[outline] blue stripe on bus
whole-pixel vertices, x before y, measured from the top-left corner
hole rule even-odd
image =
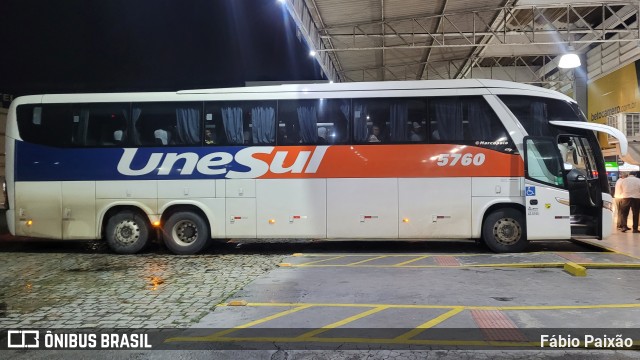
[[[196,169],[187,175],[180,173],[184,160],[178,160],[166,175],[157,175],[160,170],[158,166],[148,173],[134,176],[120,174],[118,170],[118,164],[122,159],[125,149],[121,148],[57,148],[16,141],[15,150],[15,181],[48,181],[117,180],[192,179],[223,179],[227,171],[247,172],[251,168],[233,161],[218,168],[227,170],[223,173],[215,175],[204,175]],[[214,152],[223,152],[235,157],[236,153],[246,147],[224,147],[138,148],[129,166],[133,170],[138,170],[144,168],[150,160],[152,154],[163,154],[163,159],[170,153],[195,153],[200,158]]]

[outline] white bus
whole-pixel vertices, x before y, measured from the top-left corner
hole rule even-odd
[[[160,238],[174,254],[192,254],[202,250],[211,239],[246,238],[370,239],[481,239],[495,252],[516,252],[524,250],[529,240],[566,239],[579,235],[602,239],[612,232],[612,203],[603,160],[594,130],[607,132],[619,139],[621,152],[626,152],[627,140],[617,129],[587,122],[574,100],[556,92],[524,84],[487,80],[446,80],[298,85],[183,91],[164,93],[58,94],[19,97],[11,103],[6,130],[6,159],[7,219],[11,234],[50,239],[104,239],[116,253],[137,253],[151,240]]]

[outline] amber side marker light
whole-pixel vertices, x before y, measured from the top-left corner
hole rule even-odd
[[[161,226],[160,225],[160,221],[156,221],[151,224],[155,227]]]
[[[271,219],[267,222],[270,224],[275,224],[276,220],[275,222],[275,219]]]
[[[32,226],[33,222],[32,220],[27,220],[26,223],[27,226]]]
[[[403,223],[409,223],[410,220],[407,218],[403,218]]]

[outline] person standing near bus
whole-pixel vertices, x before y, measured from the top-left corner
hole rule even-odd
[[[636,171],[627,177],[621,185],[622,195],[622,212],[623,219],[627,218],[630,208],[632,212],[632,227],[633,233],[639,233],[638,224],[640,216],[639,212],[640,210],[640,179],[636,177]]]
[[[627,178],[629,174],[628,172],[620,172],[619,177],[615,184],[615,191],[614,195],[615,199],[615,203],[617,211],[617,229],[623,232],[630,230],[627,225],[628,221],[628,207],[627,210],[626,215],[623,215],[622,206],[623,195],[622,194],[622,184]]]

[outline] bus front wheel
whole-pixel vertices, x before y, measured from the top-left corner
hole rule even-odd
[[[109,218],[106,229],[106,240],[109,247],[115,252],[121,254],[133,254],[142,250],[147,244],[149,237],[149,229],[146,221],[140,214],[130,211],[122,211]]]
[[[174,253],[180,255],[189,255],[197,253],[203,249],[208,244],[209,232],[208,226],[204,219],[199,215],[193,212],[187,211],[179,211],[169,216],[163,227],[163,238],[166,246]]]
[[[511,208],[498,209],[490,213],[486,218],[483,225],[482,233],[485,244],[493,251],[498,253],[513,252],[521,252],[527,247],[528,243],[526,239],[524,217],[521,211]]]

